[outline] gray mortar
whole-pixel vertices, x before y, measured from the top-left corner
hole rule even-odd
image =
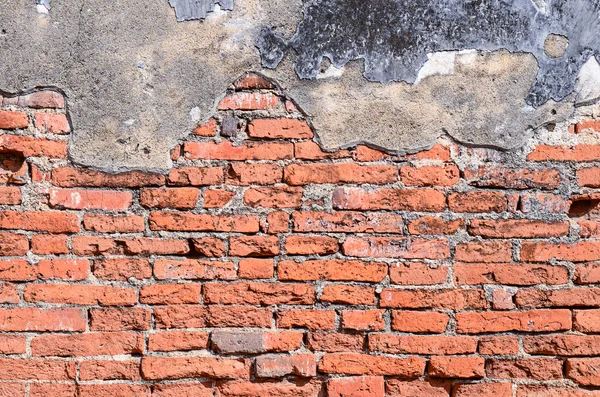
[[[57,87],[66,93],[73,129],[69,152],[74,163],[111,172],[135,169],[164,172],[172,166],[168,152],[200,122],[209,118],[231,83],[248,71],[260,71],[276,80],[310,118],[321,143],[327,150],[363,143],[398,154],[429,148],[445,133],[465,144],[506,149],[522,146],[541,125],[570,119],[575,103],[596,101],[595,79],[585,80],[586,89],[576,87],[578,73],[585,62],[598,54],[599,0],[534,1],[530,0],[439,0],[430,2],[389,0],[376,2],[305,0],[260,1],[256,0],[53,0],[48,14],[37,13],[36,1],[49,8],[48,0],[0,0],[0,89],[15,93],[42,87]],[[543,52],[548,34],[565,36],[569,40],[564,57],[550,58]],[[432,70],[417,79],[431,53],[450,50],[445,72]],[[322,67],[331,60],[331,68],[320,73]],[[457,51],[471,49],[483,51],[467,53]]]

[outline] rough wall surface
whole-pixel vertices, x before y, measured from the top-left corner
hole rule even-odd
[[[600,158],[600,108],[587,108],[575,125],[554,125],[523,149],[509,153],[463,147],[444,137],[430,150],[407,156],[392,156],[364,147],[323,153],[295,105],[258,76],[247,76],[221,101],[216,118],[198,128],[171,153],[174,165],[167,175],[137,172],[108,174],[74,166],[67,157],[69,129],[62,96],[49,91],[0,99],[0,152],[2,168],[0,175],[0,395],[14,397],[169,396],[290,396],[567,397],[600,396],[600,265],[599,216]]]

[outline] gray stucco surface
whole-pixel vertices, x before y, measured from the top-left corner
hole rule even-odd
[[[518,147],[541,125],[570,118],[576,103],[596,101],[599,92],[590,88],[596,79],[578,79],[582,67],[599,55],[599,0],[534,1],[466,0],[381,0],[366,2],[355,0],[69,0],[52,0],[48,13],[40,13],[34,0],[0,0],[0,91],[15,93],[41,87],[56,87],[66,93],[73,130],[69,155],[79,164],[113,172],[129,169],[164,171],[170,167],[169,150],[201,121],[209,118],[230,84],[246,71],[259,71],[276,80],[308,115],[324,147],[332,149],[361,142],[396,153],[410,152],[430,147],[443,132],[464,143],[508,149]],[[567,37],[569,43],[563,56],[550,58],[543,49],[549,34]],[[584,80],[588,87],[577,87]]]

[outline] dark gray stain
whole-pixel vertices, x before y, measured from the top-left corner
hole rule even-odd
[[[551,99],[560,101],[573,92],[578,74],[583,64],[592,56],[600,57],[600,0],[550,0],[546,2],[532,0],[304,0],[304,16],[294,36],[287,42],[267,28],[257,40],[264,67],[276,68],[287,53],[293,49],[297,54],[295,69],[299,77],[305,79],[315,79],[325,56],[339,69],[351,60],[364,59],[364,77],[371,81],[384,83],[398,81],[414,83],[419,70],[426,61],[428,53],[468,49],[487,50],[505,49],[510,51],[533,53],[540,66],[537,78],[526,99],[528,104],[538,107]],[[565,36],[569,41],[565,54],[558,58],[550,57],[544,53],[544,44],[549,34]]]
[[[216,3],[226,10],[233,10],[234,0],[169,0],[169,3],[175,10],[178,21],[205,19],[208,13],[214,11]]]

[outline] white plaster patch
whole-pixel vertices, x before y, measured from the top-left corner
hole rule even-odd
[[[425,63],[421,68],[415,81],[415,84],[417,84],[427,77],[439,75],[455,75],[455,68],[456,52],[452,51],[447,51],[445,52],[439,52],[427,55],[429,59]]]
[[[189,114],[192,121],[193,122],[199,122],[201,119],[201,111],[199,107],[195,107],[190,110]]]
[[[577,80],[575,89],[577,102],[588,102],[600,98],[600,65],[596,58],[592,56],[582,67]]]
[[[547,13],[547,4],[546,0],[532,0],[532,2],[537,9],[541,12],[545,14]]]
[[[49,11],[47,7],[43,4],[37,4],[36,7],[38,13],[43,14],[49,14]]]
[[[336,68],[334,65],[330,65],[324,72],[320,72],[317,76],[317,79],[340,78],[343,74],[345,70],[344,67],[340,68]]]

